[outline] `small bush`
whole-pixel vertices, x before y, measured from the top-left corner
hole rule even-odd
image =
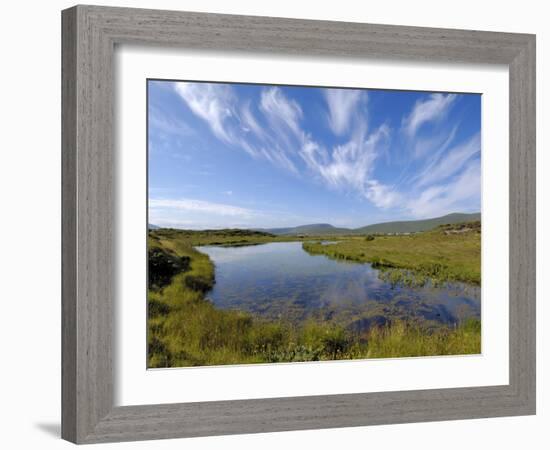
[[[188,275],[190,276],[186,276],[184,280],[185,286],[194,291],[205,293],[209,291],[213,286],[212,280],[202,276]]]
[[[170,283],[174,275],[188,270],[190,265],[190,258],[186,256],[179,256],[172,254],[167,251],[157,247],[149,248],[148,255],[148,278],[149,290],[154,288],[158,289]]]
[[[340,327],[336,327],[331,330],[327,332],[322,341],[325,353],[332,359],[338,359],[338,355],[343,355],[346,351],[349,345],[349,340],[344,330]]]
[[[149,297],[147,304],[148,312],[148,317],[151,318],[161,315],[162,316],[167,315],[170,311],[170,307],[166,304],[154,298]]]

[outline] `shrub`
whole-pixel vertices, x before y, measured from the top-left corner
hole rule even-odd
[[[148,255],[148,284],[150,289],[156,288],[158,289],[170,283],[174,275],[188,270],[190,265],[190,258],[187,256],[179,256],[169,253],[169,252],[158,247],[149,248]]]
[[[337,359],[338,356],[344,354],[347,349],[349,344],[349,340],[344,330],[340,327],[329,330],[322,340],[325,353],[333,359]]]
[[[148,313],[148,317],[150,318],[161,315],[163,316],[168,314],[170,311],[170,307],[166,304],[154,298],[149,297],[147,303]]]
[[[205,293],[209,291],[213,286],[212,281],[205,277],[199,276],[190,275],[186,276],[184,280],[185,286],[194,291]]]

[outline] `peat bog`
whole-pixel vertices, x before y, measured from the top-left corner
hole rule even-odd
[[[152,368],[418,356],[476,354],[481,352],[480,283],[481,226],[479,221],[464,223],[446,224],[429,231],[402,234],[282,235],[250,230],[203,230],[150,229],[148,239],[149,272],[148,309],[148,367]]]

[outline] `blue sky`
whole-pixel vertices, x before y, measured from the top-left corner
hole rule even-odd
[[[148,128],[149,224],[191,229],[236,227],[246,228],[294,226],[313,223],[329,223],[336,226],[358,227],[383,221],[429,218],[453,212],[480,212],[481,95],[475,94],[458,94],[403,91],[161,81],[148,80]]]

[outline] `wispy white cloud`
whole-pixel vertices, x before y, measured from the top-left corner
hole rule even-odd
[[[250,100],[244,101],[237,96],[230,85],[226,85],[206,83],[196,83],[178,82],[174,84],[176,91],[194,114],[206,122],[214,135],[223,142],[246,152],[254,158],[264,158],[276,165],[294,173],[298,173],[290,155],[300,146],[302,132],[299,123],[302,116],[302,111],[296,102],[287,98],[279,88],[263,88],[258,109],[264,115],[260,118]],[[270,127],[262,126],[265,122],[269,123]],[[289,129],[293,136],[289,138]]]
[[[191,83],[181,82],[175,84],[175,89],[191,110],[198,116],[207,122],[215,136],[227,143],[234,143],[234,138],[229,130],[226,122],[234,116],[233,105],[233,93],[230,87],[222,84],[204,83]]]
[[[416,184],[420,187],[426,186],[444,180],[460,171],[469,160],[475,155],[479,154],[481,150],[481,145],[480,134],[476,133],[474,136],[464,143],[453,148],[440,157],[432,163],[427,165],[417,178]]]
[[[456,136],[458,129],[458,125],[456,125],[449,131],[448,129],[431,136],[422,138],[416,137],[414,144],[414,158],[418,159],[420,158],[424,158],[429,162],[437,158],[451,146]]]
[[[342,135],[350,129],[353,117],[356,113],[361,100],[366,100],[367,96],[365,92],[360,90],[346,89],[324,89],[323,92],[328,108],[328,119],[329,125],[333,132],[338,135]]]
[[[358,126],[352,137],[347,143],[337,146],[330,151],[309,138],[306,139],[302,148],[301,154],[308,167],[331,187],[338,188],[351,188],[372,201],[376,201],[381,204],[389,204],[394,200],[384,199],[385,195],[390,193],[389,189],[381,190],[379,182],[372,177],[372,173],[375,161],[380,155],[388,144],[390,136],[390,128],[384,124],[367,136],[365,124]],[[396,198],[393,194],[391,198]]]
[[[270,147],[263,147],[260,149],[262,153],[268,161],[286,170],[295,174],[299,174],[299,172],[291,158],[287,153],[288,153],[285,149],[278,144],[274,144]]]
[[[262,159],[297,176],[314,178],[328,188],[350,192],[366,200],[381,210],[403,211],[415,217],[425,217],[462,209],[474,203],[475,195],[479,196],[479,162],[476,156],[480,151],[479,133],[464,143],[454,146],[458,125],[452,127],[448,124],[430,135],[418,132],[423,125],[444,119],[458,97],[453,94],[432,94],[417,102],[409,113],[399,121],[409,152],[405,155],[406,161],[398,161],[399,173],[392,181],[392,159],[382,159],[391,149],[392,131],[386,123],[369,130],[367,126],[367,94],[359,90],[327,89],[322,90],[326,105],[325,113],[334,139],[328,141],[313,134],[305,126],[309,119],[297,101],[286,91],[278,87],[262,87],[255,98],[242,98],[228,85],[175,82],[175,90],[195,115],[206,122],[217,139],[256,158]],[[227,204],[188,199],[152,199],[150,205],[152,211],[179,211],[181,220],[187,220],[189,215],[224,216],[242,222],[258,222],[269,216],[272,222],[276,221],[273,214]],[[411,168],[416,173],[409,175],[403,165]],[[230,190],[223,195],[230,196]]]
[[[375,178],[373,174],[376,160],[387,153],[392,130],[385,123],[369,134],[367,128],[366,111],[360,111],[360,105],[368,99],[364,92],[357,90],[327,89],[323,91],[329,110],[329,123],[332,130],[336,135],[342,135],[351,129],[351,138],[347,143],[337,146],[330,150],[325,149],[308,138],[302,148],[302,156],[310,168],[332,187],[341,188],[350,188],[368,200],[377,207],[385,209],[394,207],[399,204],[402,198],[401,194],[391,186],[384,184]]]
[[[448,94],[434,93],[429,96],[427,100],[421,101],[417,101],[410,114],[404,118],[402,123],[405,133],[410,137],[414,137],[420,127],[426,123],[441,120],[447,113],[457,97],[455,94]]]
[[[252,106],[250,101],[243,103],[240,110],[242,122],[242,128],[245,133],[251,132],[255,134],[258,139],[262,140],[266,139],[267,135],[266,131],[262,128],[252,111]]]
[[[476,211],[480,209],[481,168],[477,161],[471,161],[460,174],[456,176],[448,183],[432,186],[422,191],[418,196],[414,197],[408,201],[407,208],[410,213],[413,217],[422,218],[434,217],[443,215],[454,212],[459,212],[472,210],[472,205]]]
[[[208,123],[213,133],[218,139],[238,147],[257,158],[261,158],[298,175],[295,158],[301,157],[312,171],[332,187],[354,188],[364,194],[372,163],[377,158],[380,142],[388,137],[389,129],[385,124],[367,136],[366,120],[363,114],[352,122],[352,116],[357,114],[357,108],[362,98],[366,98],[366,94],[358,90],[327,89],[325,94],[330,120],[335,132],[341,133],[353,127],[350,140],[346,143],[330,149],[323,149],[302,127],[303,111],[296,101],[286,96],[282,89],[275,87],[262,88],[256,112],[250,100],[239,104],[239,100],[228,85],[192,83],[175,83],[176,90],[192,111],[199,117]]]
[[[152,105],[149,108],[148,113],[149,129],[167,135],[183,137],[187,137],[193,134],[192,128],[185,122],[182,119],[171,116],[165,113],[159,108]]]
[[[396,207],[402,203],[403,199],[403,195],[393,187],[381,183],[374,179],[370,179],[367,183],[365,195],[374,205],[380,208],[385,209]]]
[[[296,101],[289,99],[285,96],[280,88],[276,87],[273,87],[262,90],[260,102],[260,108],[269,120],[273,126],[279,129],[289,128],[297,137],[301,137],[302,133],[299,122],[303,114],[299,105]]]
[[[237,216],[246,218],[253,217],[259,213],[250,209],[232,205],[193,199],[183,198],[179,199],[149,199],[149,206],[150,210],[174,210],[190,212],[195,212],[211,214],[222,216]]]
[[[255,209],[248,208],[225,203],[207,201],[188,198],[154,198],[149,200],[149,223],[165,227],[200,229],[211,228],[265,228],[283,226],[295,226],[307,223],[318,223],[322,221],[320,217],[297,214],[284,209],[275,209],[271,208],[263,209],[259,206]]]

